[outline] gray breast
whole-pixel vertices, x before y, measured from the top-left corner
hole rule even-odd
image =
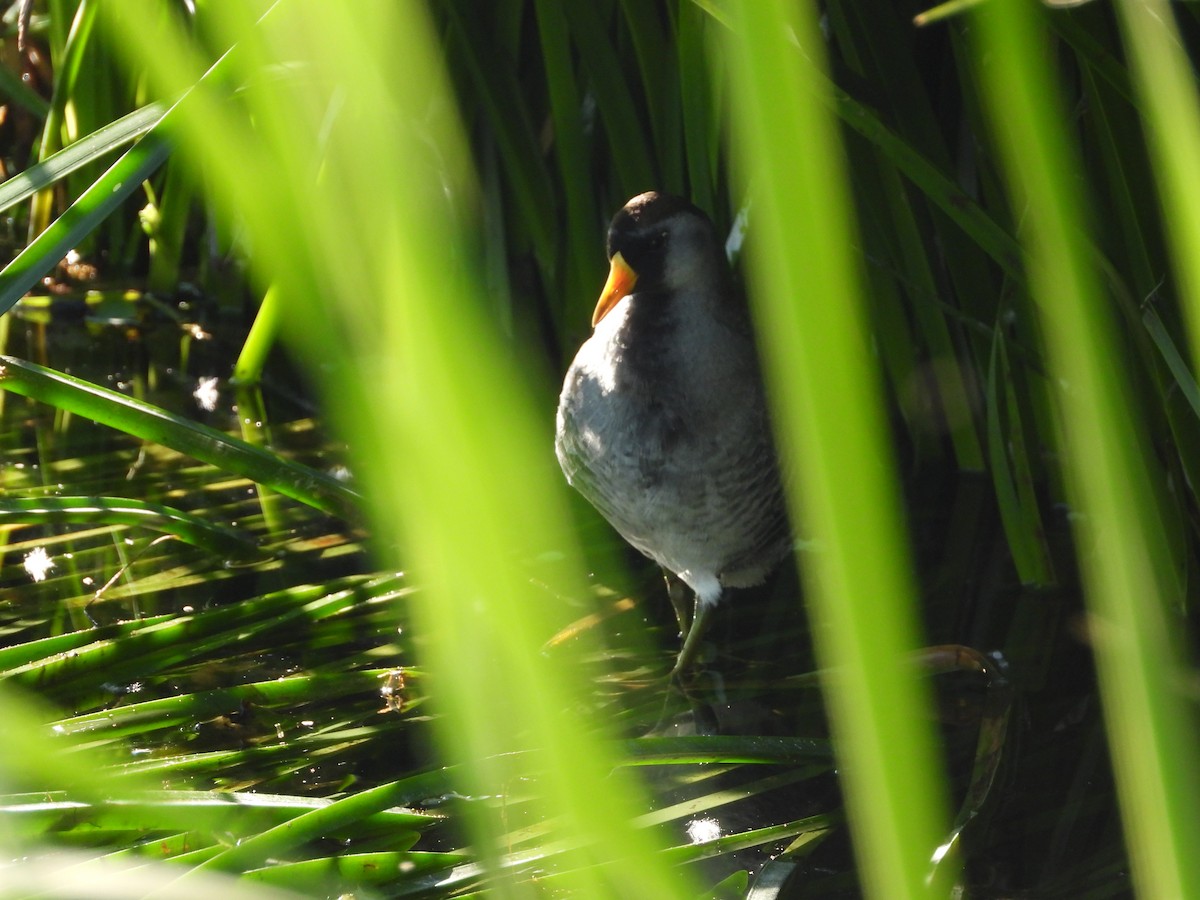
[[[681,357],[653,344],[657,329],[639,328],[639,347],[621,345],[630,319],[612,314],[581,349],[565,381],[558,412],[556,451],[566,477],[635,548],[688,581],[687,572],[703,572],[732,587],[760,583],[790,546],[788,525],[766,412],[748,337],[723,333],[692,344],[706,350]]]

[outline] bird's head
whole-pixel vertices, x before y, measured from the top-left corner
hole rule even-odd
[[[607,251],[610,262],[610,273],[592,318],[593,327],[636,287],[638,292],[671,292],[693,290],[708,292],[717,285],[722,277],[724,258],[714,227],[706,214],[686,200],[671,194],[648,192],[634,197],[614,216],[607,235]]]

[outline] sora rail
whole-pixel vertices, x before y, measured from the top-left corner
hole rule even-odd
[[[682,198],[652,191],[633,198],[613,218],[606,241],[611,271],[592,318],[593,334],[580,348],[566,376],[557,411],[556,454],[566,478],[630,544],[663,567],[684,637],[672,676],[684,674],[694,658],[710,613],[728,589],[761,584],[791,548],[790,531],[747,307],[734,282],[712,222],[701,210]],[[694,591],[695,603],[689,626],[679,580]]]

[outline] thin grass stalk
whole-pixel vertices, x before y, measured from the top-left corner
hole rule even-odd
[[[828,673],[824,681],[860,873],[869,897],[946,897],[954,874],[940,865],[928,881],[932,856],[947,831],[947,803],[937,769],[929,700],[904,655],[918,646],[912,583],[886,439],[878,376],[866,336],[860,278],[853,255],[855,240],[842,158],[833,121],[817,95],[822,87],[807,63],[824,59],[813,9],[798,10],[782,0],[744,0],[737,7],[732,50],[741,117],[737,124],[742,167],[754,173],[753,213],[756,245],[751,285],[779,435],[796,477],[791,490],[793,515],[805,537],[817,540],[821,549],[800,559],[808,586],[817,659]]]
[[[225,900],[296,900],[296,894],[263,884],[245,885],[230,877],[212,873],[176,891],[174,883],[178,877],[178,868],[170,863],[141,861],[116,863],[91,858],[86,851],[56,851],[42,854],[24,854],[5,869],[5,892],[12,897],[54,896],[77,897],[115,896],[124,897],[168,896],[175,900],[207,900],[218,896]]]
[[[67,21],[71,22],[70,33],[63,38],[61,44],[53,41],[52,53],[58,77],[48,113],[43,124],[42,139],[38,153],[38,161],[44,161],[62,147],[65,115],[78,74],[84,46],[95,22],[97,3],[80,3],[72,16],[52,17],[52,27],[61,31]],[[53,192],[47,189],[34,196],[30,206],[28,237],[31,242],[49,225],[54,199]]]
[[[182,167],[167,165],[161,188],[139,215],[141,226],[149,238],[149,269],[146,280],[146,288],[148,292],[169,296],[184,279],[182,267],[186,236],[197,187]],[[130,253],[139,250],[138,242],[131,240]],[[152,193],[147,183],[147,193]]]
[[[1081,168],[1063,126],[1070,119],[1054,87],[1044,26],[1035,3],[1013,2],[988,4],[978,18],[980,75],[1014,205],[1027,227],[1024,243],[1029,280],[1043,328],[1052,375],[1065,389],[1058,399],[1067,456],[1067,487],[1083,518],[1076,527],[1109,739],[1135,883],[1145,897],[1185,897],[1200,883],[1200,824],[1195,815],[1200,799],[1194,762],[1198,748],[1191,709],[1180,693],[1184,670],[1172,615],[1183,599],[1164,527],[1146,472],[1154,463],[1145,443],[1143,425],[1122,370],[1111,309],[1091,262],[1084,223],[1089,221],[1075,175]]]
[[[205,870],[243,871],[263,864],[273,858],[280,858],[304,843],[349,827],[369,816],[382,813],[403,800],[408,789],[406,780],[382,785],[354,794],[300,815],[286,822],[242,840],[191,871],[182,880],[189,880]],[[414,813],[404,825],[418,828],[437,819]]]
[[[1151,167],[1158,184],[1164,227],[1183,309],[1189,323],[1193,358],[1200,358],[1200,251],[1200,165],[1200,95],[1197,91],[1195,71],[1182,42],[1171,5],[1163,0],[1123,0],[1116,5],[1129,55],[1130,68],[1144,118],[1149,149],[1155,164]]]
[[[246,646],[259,635],[274,635],[286,629],[289,622],[319,621],[335,617],[387,589],[387,581],[364,586],[360,579],[349,579],[324,585],[293,588],[192,616],[175,617],[141,628],[118,639],[99,639],[56,657],[32,660],[5,671],[4,678],[53,696],[76,691],[77,700],[86,690],[102,691],[97,673],[113,678],[124,676],[139,677],[147,672],[197,658],[235,640]]]
[[[554,233],[553,182],[538,143],[536,129],[513,68],[512,60],[498,56],[491,35],[482,33],[481,20],[474,10],[462,9],[462,0],[445,3],[442,11],[450,22],[446,40],[449,53],[461,59],[471,80],[477,105],[485,112],[494,137],[506,180],[511,184],[511,198],[519,212],[519,221],[527,229],[539,262],[550,283],[554,283],[557,238]]]
[[[277,287],[271,286],[264,294],[257,313],[234,366],[233,381],[239,386],[256,386],[260,384],[268,356],[275,346],[281,326],[284,309]]]
[[[51,225],[38,224],[38,234],[0,273],[0,314],[7,311],[72,249],[95,230],[108,215],[138,189],[141,183],[156,171],[170,154],[171,146],[162,133],[156,130],[145,136],[121,157],[95,182]]]
[[[1015,567],[1023,584],[1045,586],[1054,583],[1052,558],[1045,543],[1045,531],[1033,486],[1026,446],[1025,429],[1015,397],[1012,374],[1003,337],[996,334],[987,376],[987,424],[991,472],[997,505]]]
[[[172,146],[167,136],[173,120],[180,117],[180,110],[188,108],[189,98],[185,95],[178,97],[151,131],[117,160],[103,175],[82,191],[67,210],[51,225],[39,222],[39,207],[44,205],[35,197],[30,217],[31,242],[0,273],[0,312],[6,311],[48,271],[85,237],[91,234],[107,216],[139,188],[143,181],[156,171],[170,153]],[[217,61],[204,77],[215,79],[230,65],[229,57]],[[154,12],[147,10],[148,21],[154,21]],[[48,191],[42,191],[41,197],[48,196]]]
[[[127,784],[119,797],[104,796],[103,792],[59,791],[0,796],[0,807],[7,819],[29,835],[41,829],[146,833],[163,829],[191,828],[233,835],[241,839],[318,813],[331,835],[376,829],[380,824],[392,828],[403,842],[405,834],[436,824],[440,819],[400,806],[416,786],[431,782],[421,776],[389,783],[340,801],[314,798],[246,792],[141,789]],[[390,801],[386,806],[375,802],[381,797]],[[239,843],[226,850],[237,851]],[[357,814],[346,815],[348,809]]]
[[[63,525],[107,524],[140,527],[171,535],[207,550],[224,559],[244,560],[261,555],[251,539],[232,529],[173,508],[131,499],[111,497],[72,497],[56,496],[39,498],[0,498],[0,524],[19,523],[53,523]]]
[[[463,854],[389,850],[365,853],[353,853],[292,863],[274,863],[246,872],[241,877],[242,881],[271,885],[295,891],[299,896],[311,895],[316,885],[333,896],[339,888],[361,892],[366,886],[385,885],[386,896],[404,896],[405,890],[416,879],[430,872],[439,873],[469,862],[469,857]]]
[[[91,627],[87,630],[71,631],[0,648],[0,679],[7,670],[27,665],[36,660],[43,660],[59,654],[65,654],[80,647],[84,647],[98,640],[118,640],[124,635],[137,630],[171,620],[174,615],[159,615],[137,620]]]
[[[675,16],[676,70],[674,74],[676,93],[671,99],[671,111],[682,132],[687,185],[692,200],[702,209],[715,213],[720,211],[719,186],[722,132],[723,126],[719,88],[728,80],[710,65],[714,58],[711,53],[712,33],[720,29],[713,28],[710,16],[693,4],[684,2]],[[682,190],[685,175],[668,173],[666,183],[672,190]],[[656,110],[651,114],[656,118],[662,117],[665,111]]]
[[[654,144],[652,158],[663,186],[679,192],[684,181],[682,147],[680,140],[681,114],[680,73],[670,56],[674,44],[682,44],[682,37],[677,26],[673,36],[669,23],[663,21],[661,5],[646,4],[640,0],[619,0],[620,12],[630,39],[639,77],[639,84],[648,111],[647,122]],[[705,209],[711,209],[703,195],[693,195],[693,200]]]
[[[582,96],[577,86],[568,24],[561,5],[555,0],[536,0],[535,7],[552,117],[555,127],[554,153],[565,203],[564,272],[560,281],[568,298],[585,298],[602,277],[601,256],[596,250],[603,243],[591,174],[593,162],[585,132]]]
[[[166,108],[163,104],[151,103],[121,117],[35,165],[21,171],[0,184],[0,211],[5,210],[74,171],[102,157],[113,150],[142,136],[160,121]]]
[[[645,134],[637,113],[633,90],[626,76],[626,67],[616,52],[605,20],[596,4],[562,4],[582,69],[594,87],[592,93],[608,144],[608,158],[613,168],[616,181],[624,197],[640,193],[648,185],[656,183],[659,173],[651,154],[652,145],[649,139],[635,140],[632,136]]]
[[[247,701],[264,706],[275,704],[295,706],[328,698],[351,698],[357,695],[377,694],[389,670],[348,671],[321,675],[295,676],[215,690],[194,692],[116,707],[57,720],[52,724],[56,734],[87,735],[93,740],[111,740],[179,726],[183,722],[205,720]],[[85,644],[86,633],[75,632],[64,637],[78,639],[67,644],[67,648]],[[108,626],[106,631],[128,630],[128,622],[118,626]]]

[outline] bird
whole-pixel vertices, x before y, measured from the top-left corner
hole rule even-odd
[[[654,190],[634,197],[612,218],[606,240],[610,271],[592,317],[592,334],[579,349],[564,378],[556,415],[556,455],[566,478],[632,546],[663,568],[683,642],[670,676],[679,680],[693,664],[712,611],[731,589],[762,584],[792,548],[791,532],[748,308],[734,280],[711,218],[686,199]],[[689,622],[684,584],[695,594]]]

